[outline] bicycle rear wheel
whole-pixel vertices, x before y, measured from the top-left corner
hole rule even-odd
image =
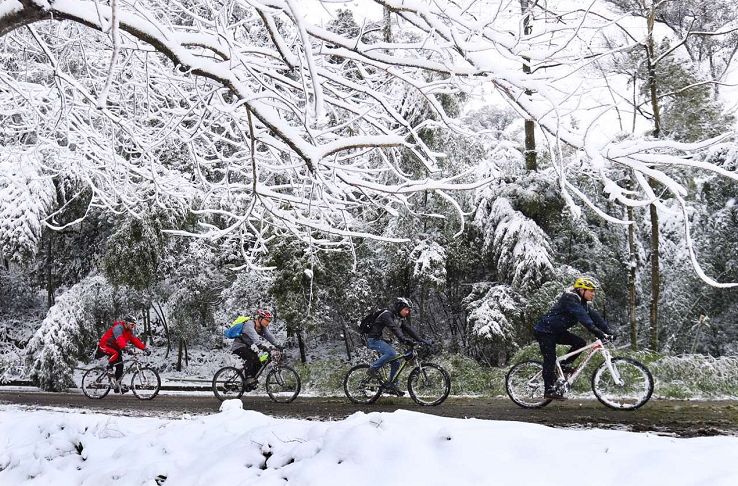
[[[605,361],[592,375],[591,385],[596,397],[601,403],[610,408],[620,410],[634,410],[645,404],[650,398],[653,392],[654,384],[652,376],[646,366],[635,360],[629,358],[620,357],[611,359],[613,369],[620,378],[620,382],[612,375]]]
[[[281,403],[288,403],[293,401],[299,394],[301,387],[301,381],[297,372],[292,368],[288,366],[279,366],[271,369],[267,375],[265,385],[267,393],[274,402]]]
[[[214,376],[212,383],[212,389],[215,397],[222,401],[228,399],[238,399],[243,395],[245,383],[244,378],[240,370],[234,367],[224,367],[217,371]]]
[[[369,366],[368,364],[362,364],[353,367],[349,370],[344,379],[344,392],[351,402],[358,404],[370,404],[375,402],[382,393],[381,382],[378,377],[370,377],[367,373]]]
[[[96,367],[89,370],[83,375],[81,388],[85,396],[92,399],[102,399],[108,394],[111,388],[111,382],[105,367]]]
[[[511,400],[519,406],[526,408],[539,408],[544,406],[552,401],[543,397],[545,389],[543,377],[543,366],[542,362],[530,360],[519,363],[511,368],[506,377],[506,391]]]
[[[142,400],[150,400],[156,397],[161,387],[161,381],[157,371],[149,367],[143,367],[133,373],[130,388],[136,397]]]
[[[450,376],[444,369],[437,365],[432,363],[423,363],[418,367],[414,368],[410,373],[408,379],[408,390],[411,397],[416,403],[422,406],[433,406],[441,404],[448,396],[450,392],[451,386]]]

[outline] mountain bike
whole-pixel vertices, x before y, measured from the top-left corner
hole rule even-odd
[[[231,366],[222,367],[215,374],[212,381],[212,389],[215,397],[222,401],[228,399],[239,399],[246,392],[254,390],[258,384],[258,378],[267,370],[265,384],[267,394],[276,403],[288,403],[293,401],[299,394],[301,387],[301,381],[297,372],[283,362],[284,354],[270,355],[264,360],[252,380],[247,380],[242,369]]]
[[[140,353],[130,351],[121,362],[126,369],[121,377],[122,384],[126,375],[131,374],[130,389],[136,397],[142,400],[150,400],[156,397],[161,387],[161,380],[157,371],[141,362],[139,357]],[[114,371],[104,366],[97,366],[85,372],[82,378],[82,391],[89,399],[103,399],[115,385]]]
[[[650,398],[654,389],[653,377],[647,367],[634,359],[623,357],[613,357],[605,346],[609,341],[598,340],[576,351],[557,357],[556,368],[557,375],[556,390],[564,393],[568,392],[587,364],[597,354],[601,354],[605,361],[594,372],[591,377],[591,387],[597,399],[607,407],[619,410],[634,410],[644,405]],[[543,363],[539,361],[529,360],[514,365],[506,376],[506,390],[512,401],[523,408],[540,408],[553,401],[544,397]],[[561,366],[561,361],[581,353],[586,353],[578,366],[569,374],[564,373]]]
[[[424,361],[440,351],[440,347],[425,345],[411,346],[403,353],[390,360],[381,367],[377,376],[368,375],[370,364],[360,364],[353,367],[346,374],[343,385],[345,393],[351,402],[358,404],[370,404],[375,402],[383,392],[388,391],[389,387],[388,376],[391,362],[401,360],[401,364],[397,372],[397,378],[407,368],[412,367],[407,380],[407,388],[411,398],[418,404],[422,406],[433,406],[441,404],[449,395],[451,386],[450,374],[437,364]]]

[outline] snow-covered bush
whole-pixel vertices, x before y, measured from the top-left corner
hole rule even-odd
[[[410,259],[415,262],[413,270],[413,279],[420,285],[427,285],[436,289],[441,290],[446,286],[446,251],[442,246],[434,241],[425,241],[418,244],[411,252]]]
[[[63,390],[73,385],[72,372],[80,357],[90,355],[94,350],[100,327],[95,325],[102,309],[112,309],[112,288],[102,276],[93,276],[82,281],[57,298],[55,305],[50,308],[48,313],[26,348],[26,360],[29,378],[43,390],[58,391]]]
[[[494,364],[506,362],[508,358],[517,347],[517,341],[520,327],[523,323],[522,318],[523,305],[519,296],[510,285],[493,285],[482,283],[474,285],[471,293],[462,301],[467,314],[467,321],[470,327],[471,335],[482,348],[482,352],[478,353],[483,360]]]
[[[6,257],[18,261],[32,258],[36,253],[43,226],[42,220],[47,216],[56,200],[56,192],[51,177],[44,175],[36,150],[25,152],[4,147],[0,154],[0,247]]]

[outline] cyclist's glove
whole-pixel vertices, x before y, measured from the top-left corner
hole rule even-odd
[[[151,354],[151,350],[148,348],[146,348],[141,351],[147,356]]]
[[[602,340],[606,340],[607,336],[606,334],[599,329],[596,329],[596,328],[591,331],[598,339]]]

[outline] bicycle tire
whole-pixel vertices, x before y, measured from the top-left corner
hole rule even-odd
[[[142,367],[133,373],[131,380],[130,389],[137,398],[141,400],[151,400],[157,396],[161,388],[161,380],[157,371],[150,367]]]
[[[407,383],[408,391],[412,399],[418,404],[422,406],[435,406],[441,404],[449,395],[451,388],[451,383],[450,376],[447,371],[437,364],[431,363],[421,363],[418,367],[414,368],[409,374]]]
[[[82,378],[82,384],[81,386],[83,394],[89,398],[94,399],[102,399],[110,392],[112,385],[106,369],[105,367],[95,367],[85,372]]]
[[[605,362],[593,373],[591,380],[592,389],[596,397],[603,405],[616,410],[635,410],[641,407],[651,398],[654,388],[653,378],[647,367],[634,359],[623,357],[612,358],[611,362],[623,381],[622,386],[616,383]]]
[[[240,370],[234,367],[223,367],[216,372],[212,381],[212,390],[216,398],[222,401],[229,399],[240,399],[244,392],[245,384],[244,377]]]
[[[282,366],[272,368],[267,375],[265,382],[265,386],[267,393],[272,400],[277,403],[290,403],[297,397],[301,389],[301,381],[298,373],[291,367],[282,365]]]
[[[370,377],[367,373],[369,366],[368,364],[361,364],[353,367],[348,371],[344,379],[344,392],[351,402],[358,404],[371,404],[377,401],[380,396],[382,391],[381,382],[378,377]]]
[[[523,408],[531,409],[544,407],[553,400],[544,398],[544,393],[545,389],[542,372],[543,368],[542,362],[533,360],[529,360],[518,363],[511,368],[506,376],[505,384],[507,394],[514,403]]]

